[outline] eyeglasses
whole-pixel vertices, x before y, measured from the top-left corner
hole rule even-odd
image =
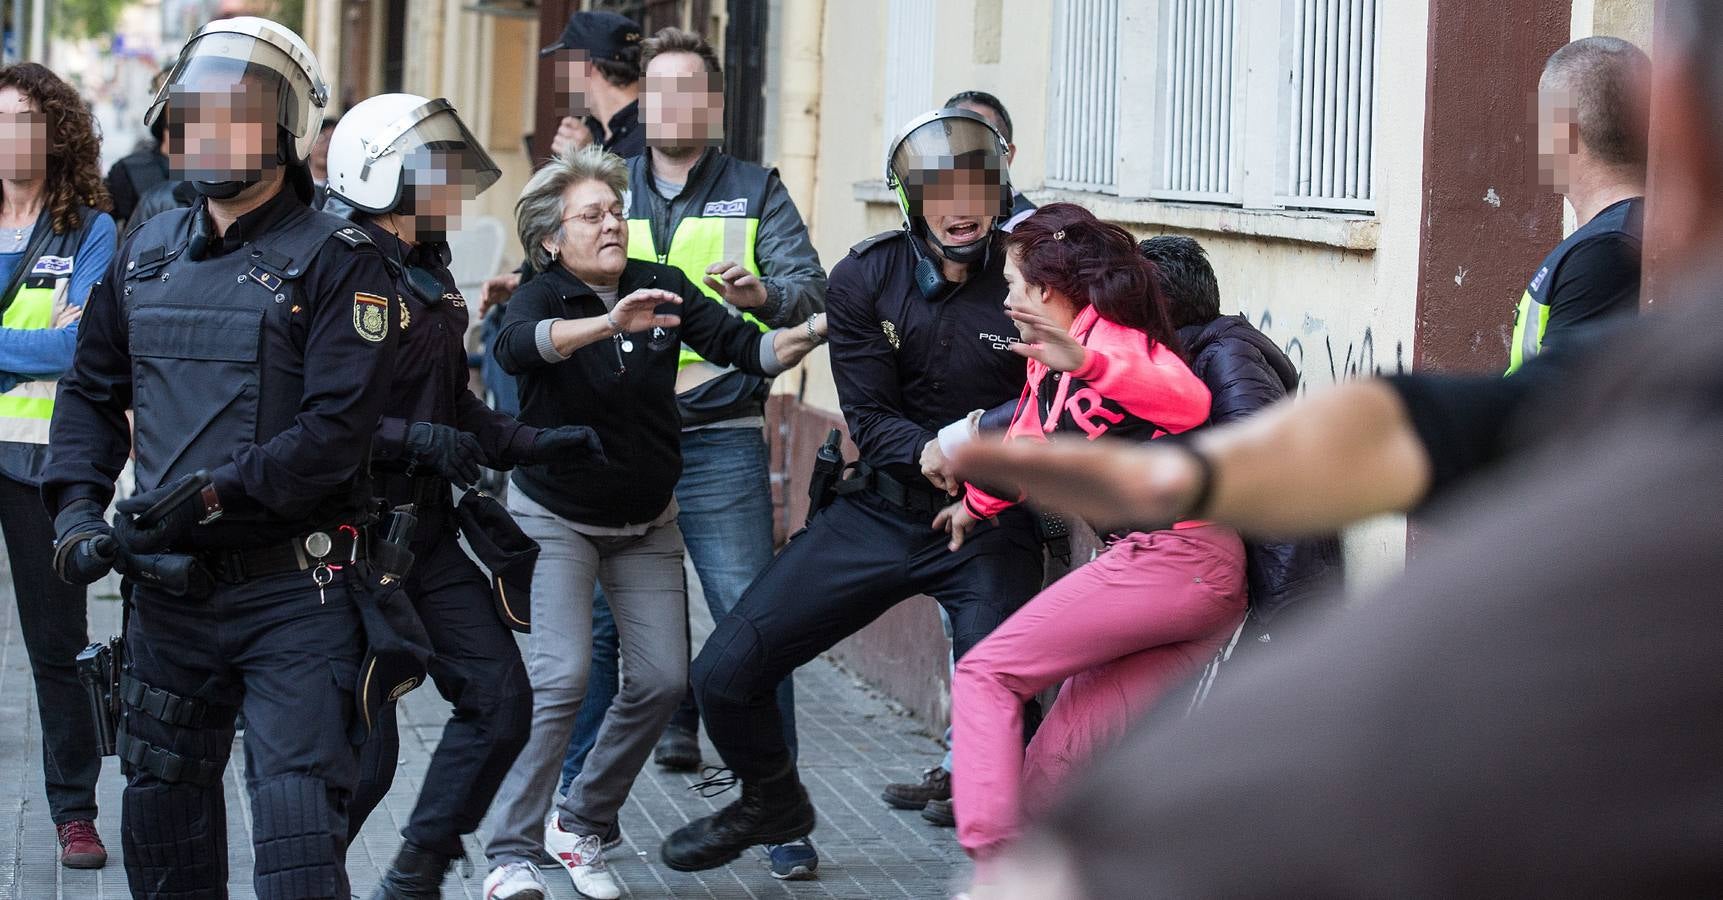
[[[588,226],[596,226],[601,224],[607,215],[615,218],[620,222],[626,222],[626,212],[623,206],[619,203],[607,209],[588,208],[562,219],[562,223],[577,220]]]

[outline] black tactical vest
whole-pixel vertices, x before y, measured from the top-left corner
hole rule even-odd
[[[249,244],[224,255],[193,260],[188,252],[198,208],[166,211],[148,222],[131,238],[120,297],[132,360],[135,468],[139,491],[148,490],[200,469],[212,470],[228,462],[244,446],[264,443],[293,426],[303,405],[304,349],[292,340],[292,316],[309,314],[311,303],[303,294],[302,277],[325,243],[335,237],[355,247],[372,242],[349,222],[308,208],[297,209]],[[362,472],[318,506],[312,522],[276,523],[265,513],[252,514],[254,538],[290,537],[296,531],[354,519],[365,509],[369,491]],[[223,518],[223,528],[246,524],[247,515],[237,513]]]

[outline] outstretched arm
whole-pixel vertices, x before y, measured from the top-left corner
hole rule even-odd
[[[966,479],[1013,484],[1041,502],[1081,516],[1098,527],[1168,523],[1194,515],[1258,534],[1289,535],[1324,533],[1373,514],[1409,510],[1424,498],[1431,482],[1432,462],[1398,391],[1384,381],[1365,381],[1333,388],[1294,403],[1282,403],[1249,420],[1201,433],[1192,443],[1212,466],[1207,499],[1195,510],[1205,479],[1202,465],[1188,450],[1162,442],[1138,444],[1102,440],[1090,443],[974,442],[959,450],[957,465]]]

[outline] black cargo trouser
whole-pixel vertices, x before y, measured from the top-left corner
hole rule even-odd
[[[840,497],[813,518],[749,587],[733,610],[719,622],[693,664],[691,678],[708,734],[725,762],[744,781],[765,778],[788,769],[794,760],[783,736],[775,689],[789,673],[864,627],[897,604],[917,594],[930,594],[952,618],[954,650],[959,658],[1040,590],[1043,560],[1027,513],[1008,509],[995,524],[981,523],[956,553],[948,550],[949,535],[931,528],[932,514],[906,511],[869,491]]]
[[[501,783],[529,735],[532,718],[532,691],[514,636],[497,614],[489,581],[458,544],[454,528],[444,526],[424,542],[414,541],[415,565],[403,586],[423,621],[434,653],[428,672],[441,695],[455,707],[424,775],[424,786],[402,836],[418,846],[451,857],[462,855],[461,837],[476,830]],[[399,743],[395,702],[384,706],[376,727],[361,749],[361,780],[353,803],[351,831],[354,835],[390,788],[396,768]]]
[[[358,774],[353,689],[361,653],[361,622],[342,575],[320,593],[308,571],[219,585],[209,600],[188,600],[145,587],[136,587],[127,632],[127,676],[148,687],[147,699],[122,708],[120,754],[128,782],[123,795],[122,832],[127,877],[134,897],[185,900],[227,897],[228,856],[223,774],[232,744],[235,715],[243,708],[246,790],[252,806],[255,892],[263,900],[350,897],[342,859],[348,838],[347,809]]]

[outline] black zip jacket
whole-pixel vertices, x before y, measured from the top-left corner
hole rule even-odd
[[[609,527],[652,521],[668,505],[681,472],[681,426],[675,391],[679,345],[685,342],[708,360],[762,376],[775,375],[760,364],[761,342],[770,338],[699,291],[677,268],[630,259],[620,277],[619,298],[646,287],[669,290],[683,297],[682,305],[665,309],[681,316],[680,327],[627,334],[581,347],[568,359],[552,363],[537,348],[536,329],[543,319],[600,317],[607,311],[600,297],[560,265],[522,286],[511,300],[495,348],[498,364],[518,379],[521,421],[535,427],[584,424],[597,430],[608,457],[608,463],[575,462],[519,467],[512,483],[534,501],[567,520]]]
[[[918,464],[922,450],[943,426],[966,417],[973,410],[1015,405],[1026,379],[1026,361],[1008,349],[1019,335],[1003,306],[1007,291],[1002,272],[1006,250],[997,242],[984,262],[974,265],[966,282],[942,285],[930,299],[914,283],[917,260],[932,251],[918,250],[905,230],[881,233],[858,244],[833,268],[826,293],[832,370],[842,410],[862,459],[904,481],[928,487]]]
[[[463,341],[468,322],[467,304],[447,266],[448,246],[444,243],[409,246],[367,217],[359,223],[389,261],[401,310],[394,375],[387,404],[372,443],[372,461],[377,493],[392,506],[416,501],[412,477],[407,477],[406,442],[413,424],[420,422],[451,426],[475,436],[483,447],[490,468],[506,469],[530,449],[539,431],[489,408],[469,390],[467,356]],[[430,304],[410,290],[403,270],[408,266],[424,269],[435,277],[442,291]],[[426,515],[444,515],[448,509],[420,510],[421,526],[427,523]],[[451,497],[446,489],[436,493],[445,508]],[[435,474],[420,467],[418,476]]]
[[[1220,424],[1245,418],[1295,392],[1299,381],[1297,370],[1278,345],[1241,316],[1221,316],[1203,325],[1190,325],[1180,329],[1177,336],[1186,349],[1194,373],[1210,388],[1212,399],[1210,424]],[[1341,551],[1337,536],[1291,541],[1247,541],[1247,575],[1253,616],[1265,624],[1282,610],[1324,588],[1341,570]]]

